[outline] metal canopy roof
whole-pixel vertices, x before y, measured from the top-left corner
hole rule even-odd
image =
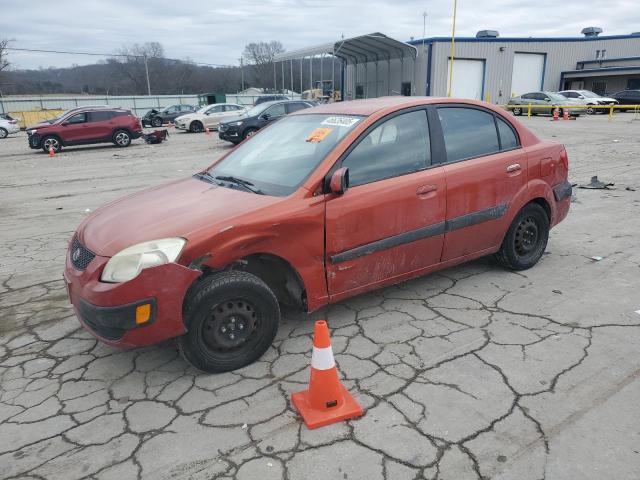
[[[389,37],[379,32],[374,33],[339,41],[334,44],[334,55],[351,63],[358,63],[373,62],[382,60],[401,59],[408,57],[415,59],[417,55],[417,48],[408,44]]]
[[[350,63],[361,63],[385,60],[411,58],[415,59],[417,55],[417,48],[413,46],[389,37],[379,32],[373,33],[348,39],[344,39],[337,42],[310,47],[276,55],[274,61],[279,62],[327,54],[340,58]]]

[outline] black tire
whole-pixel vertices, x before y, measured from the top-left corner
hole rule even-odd
[[[151,125],[154,127],[160,127],[163,125],[163,121],[162,118],[158,117],[154,117],[151,121]]]
[[[3,139],[7,137],[8,135],[8,131],[6,129],[2,128],[0,128],[0,139]]]
[[[523,112],[522,108],[520,107],[516,107],[512,109],[514,116],[521,116]]]
[[[200,133],[204,131],[204,127],[202,123],[201,122],[196,120],[191,123],[188,130],[194,133]]]
[[[131,143],[131,135],[128,131],[124,130],[118,130],[114,132],[112,139],[113,142],[117,147],[122,148],[128,147]]]
[[[592,105],[587,105],[587,109],[586,107],[585,112],[588,115],[592,115],[596,113],[596,109],[592,107],[594,106]]]
[[[56,136],[50,135],[42,138],[41,143],[41,147],[44,152],[48,154],[50,146],[53,147],[54,152],[57,153],[62,150],[62,145],[61,140]]]
[[[225,271],[207,277],[190,289],[185,300],[184,317],[187,333],[178,339],[178,346],[185,359],[196,368],[209,373],[216,373],[234,370],[248,365],[256,360],[266,352],[275,337],[280,319],[280,310],[276,296],[262,280],[250,273],[239,271]]]
[[[254,135],[258,130],[259,129],[253,128],[248,128],[244,131],[243,135],[243,139],[246,139]]]
[[[498,262],[505,267],[514,270],[524,270],[532,267],[539,261],[547,246],[549,230],[549,219],[545,210],[538,204],[533,202],[528,204],[516,215],[507,232],[500,249],[495,255]]]

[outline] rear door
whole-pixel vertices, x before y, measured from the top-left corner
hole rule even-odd
[[[445,214],[446,188],[443,167],[431,163],[431,145],[426,110],[419,108],[387,117],[371,127],[358,139],[338,164],[349,169],[349,188],[342,196],[327,195],[326,210],[326,264],[329,293],[336,300],[348,294],[369,289],[388,280],[419,270],[439,262],[443,243],[443,231]]]
[[[115,115],[113,111],[92,111],[88,113],[87,132],[87,136],[86,140],[110,139],[116,124],[112,121]]]
[[[525,184],[526,155],[521,147],[515,131],[503,117],[483,108],[466,105],[442,105],[437,107],[437,114],[443,134],[444,148],[438,159],[444,167],[447,187],[446,230],[442,260],[446,261],[499,246],[506,229],[504,216],[511,201]]]

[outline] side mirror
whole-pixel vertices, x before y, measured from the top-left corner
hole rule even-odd
[[[271,117],[272,116],[268,113],[264,113],[261,118],[264,120],[269,120]]]
[[[545,97],[544,101],[550,101],[552,100],[548,97]]]
[[[349,185],[349,172],[347,167],[341,167],[332,174],[330,182],[329,187],[330,192],[339,195],[341,195],[345,193]]]
[[[580,99],[584,99],[585,97],[581,95],[577,97]]]

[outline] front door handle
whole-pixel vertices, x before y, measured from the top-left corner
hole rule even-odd
[[[437,186],[435,185],[423,185],[419,187],[418,187],[416,191],[417,196],[422,197],[429,196],[437,191]]]
[[[522,170],[521,169],[521,165],[517,163],[509,165],[506,169],[507,174],[508,173],[511,173]]]

